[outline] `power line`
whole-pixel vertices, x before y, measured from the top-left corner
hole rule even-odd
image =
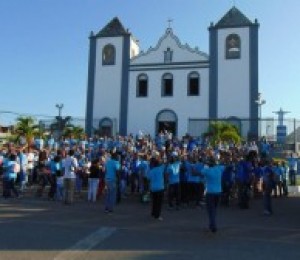
[[[27,116],[40,117],[55,118],[56,116],[44,114],[38,114],[26,113],[22,113],[14,111],[12,111],[0,110],[0,114],[10,114],[18,116]],[[85,118],[83,117],[75,116],[71,116],[72,119],[82,120]]]

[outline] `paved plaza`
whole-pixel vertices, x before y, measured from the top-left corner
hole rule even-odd
[[[60,202],[26,196],[20,199],[0,200],[0,212],[1,234],[0,246],[1,250],[0,259],[54,259],[58,260],[69,259],[137,259],[143,260],[158,259],[289,259],[300,259],[300,197],[277,198],[273,200],[275,213],[271,218],[262,215],[262,201],[258,199],[251,202],[251,208],[247,210],[240,210],[234,205],[219,208],[218,217],[219,230],[215,235],[206,231],[207,217],[205,209],[201,208],[188,208],[177,211],[168,211],[164,206],[163,211],[164,221],[153,220],[150,216],[150,204],[140,204],[137,197],[129,197],[117,206],[114,214],[104,214],[102,202],[89,203],[82,199],[78,199],[73,205],[64,205]]]

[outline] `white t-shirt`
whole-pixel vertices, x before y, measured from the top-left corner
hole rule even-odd
[[[67,178],[76,178],[75,171],[77,167],[78,169],[78,162],[76,158],[72,156],[73,157],[68,156],[65,160],[64,165],[65,170],[64,177]]]
[[[28,166],[27,164],[28,169],[33,169],[34,167],[34,160],[35,158],[34,153],[30,152],[27,154]]]

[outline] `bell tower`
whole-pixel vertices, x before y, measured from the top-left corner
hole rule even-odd
[[[90,137],[94,132],[94,130],[103,131],[103,134],[110,135],[118,133],[125,136],[127,132],[128,94],[130,53],[130,34],[123,26],[116,16],[101,30],[96,35],[92,32],[89,38],[90,40],[88,79],[86,114],[86,132]]]
[[[234,118],[234,120],[240,121],[241,129],[242,136],[258,136],[258,106],[256,102],[258,95],[258,31],[259,25],[257,21],[252,22],[239,10],[234,6],[214,25],[212,22],[209,28],[210,63],[209,88],[209,117],[213,119],[229,119]]]

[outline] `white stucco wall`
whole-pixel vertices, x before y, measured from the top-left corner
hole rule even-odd
[[[230,29],[220,29],[218,32],[218,93],[218,118],[233,116],[236,116],[242,118],[247,118],[250,116],[249,99],[250,92],[249,85],[249,28],[234,28]],[[241,59],[225,59],[226,37],[233,33],[239,35],[241,40]]]
[[[202,53],[197,50],[192,48],[187,45],[182,45],[177,37],[171,31],[167,31],[160,39],[155,47],[151,48],[144,53],[141,52],[139,56],[131,60],[131,65],[139,64],[160,63],[164,63],[164,53],[169,47],[173,52],[173,57],[172,62],[190,62],[207,61],[208,59],[207,55]]]
[[[121,83],[122,61],[123,37],[112,37],[110,38],[98,38],[96,48],[96,58],[95,79],[94,102],[94,107],[93,109],[94,113],[93,118],[98,120],[104,117],[108,117],[114,120],[118,124],[119,120],[120,106],[120,97]],[[111,44],[115,46],[116,54],[115,65],[102,65],[102,51],[103,47],[108,44]]]
[[[189,118],[208,118],[208,95],[209,83],[208,79],[209,73],[208,68],[194,68],[196,69],[164,70],[134,71],[130,71],[128,122],[128,133],[136,133],[140,130],[144,130],[153,136],[155,135],[156,119],[157,114],[162,110],[168,109],[173,111],[176,113],[178,120],[178,126],[177,133],[179,137],[187,133],[188,129],[188,124]],[[200,96],[188,96],[187,93],[188,75],[191,71],[195,71],[199,73],[200,77]],[[173,97],[161,97],[161,80],[164,73],[173,73]],[[137,76],[142,73],[148,74],[148,97],[136,97],[136,92]]]
[[[140,51],[138,43],[138,41],[132,37],[130,37],[130,59],[138,55]]]

